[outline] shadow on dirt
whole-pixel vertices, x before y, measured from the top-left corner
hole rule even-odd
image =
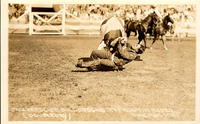
[[[82,68],[78,69],[71,70],[71,72],[116,72],[123,71],[123,69],[126,69],[124,68],[120,70],[118,70],[106,68],[101,69],[103,68],[99,69],[92,70],[90,69],[84,68],[80,69]]]

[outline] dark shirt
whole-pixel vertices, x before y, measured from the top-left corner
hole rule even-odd
[[[120,44],[118,44],[117,49],[117,51],[113,54],[115,54],[114,59],[114,63],[118,66],[122,66],[130,62],[136,58],[137,56],[137,54],[134,49],[132,49],[131,45],[127,43],[125,48],[122,48],[124,47]]]

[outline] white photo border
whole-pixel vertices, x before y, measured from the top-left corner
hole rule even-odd
[[[176,123],[185,124],[199,124],[200,122],[200,64],[199,66],[200,58],[200,42],[199,44],[200,38],[200,1],[196,0],[2,0],[1,3],[1,102],[1,120],[2,124],[33,124],[37,123],[42,124],[48,124],[50,123],[55,124],[60,123],[58,124],[63,124],[70,123],[68,124],[82,123],[86,124],[91,123],[109,123],[113,124],[120,123],[125,123],[146,124],[153,124],[157,123],[170,124]],[[59,121],[45,121],[39,122],[41,121],[8,121],[8,3],[12,3],[37,4],[43,4],[48,3],[53,4],[59,4],[63,3],[68,4],[81,4],[85,3],[98,4],[147,4],[195,4],[196,6],[196,26],[197,24],[196,33],[196,99],[195,97],[196,103],[196,107],[195,121],[159,121],[161,122],[155,121],[146,121],[140,122],[136,121],[130,122],[111,122],[106,122],[102,121],[94,122],[77,122],[69,121],[65,122]]]

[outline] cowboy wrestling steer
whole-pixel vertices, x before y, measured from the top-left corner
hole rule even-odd
[[[128,63],[129,63],[134,60],[137,61],[141,61],[139,55],[137,54],[141,54],[145,51],[145,47],[141,45],[141,46],[137,48],[133,48],[130,44],[125,42],[122,37],[118,37],[120,38],[117,38],[110,44],[112,49],[111,51],[108,49],[97,50],[93,50],[90,56],[91,57],[79,58],[76,67],[82,68],[86,68],[90,71],[95,70],[103,70],[101,69],[108,70],[108,69],[115,70],[122,70],[124,69],[123,66]]]

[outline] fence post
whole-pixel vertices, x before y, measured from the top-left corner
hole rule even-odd
[[[30,3],[28,8],[29,10],[29,35],[32,35],[33,29],[33,20],[32,7]]]
[[[65,4],[63,4],[62,18],[62,34],[65,35],[66,35],[65,28],[65,17],[66,19],[65,10]]]

